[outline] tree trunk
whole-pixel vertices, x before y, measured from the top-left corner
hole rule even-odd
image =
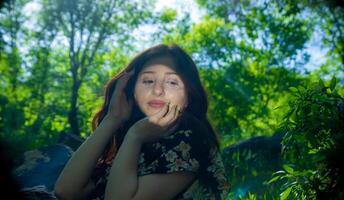
[[[73,79],[72,93],[71,100],[70,108],[69,112],[68,119],[70,126],[71,126],[72,134],[79,136],[80,136],[80,132],[79,125],[77,118],[78,108],[77,109],[77,104],[78,92],[80,85],[77,80]]]

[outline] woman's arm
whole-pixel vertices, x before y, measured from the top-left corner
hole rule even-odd
[[[137,168],[140,151],[143,143],[157,139],[174,129],[171,125],[175,122],[178,116],[177,105],[173,106],[165,105],[157,114],[143,119],[135,123],[128,131],[112,165],[108,179],[108,181],[105,192],[105,200],[120,200],[143,199],[150,199],[142,196],[149,197],[155,196],[154,194],[159,195],[159,199],[170,199],[183,189],[185,188],[187,184],[191,182],[193,176],[188,176],[179,172],[177,174],[170,174],[163,176],[150,176],[151,180],[145,184],[151,186],[155,184],[154,181],[161,183],[165,183],[155,187],[149,187],[139,184],[143,181],[137,176]],[[172,190],[166,190],[163,188],[163,191],[158,194],[156,188],[161,188],[161,187],[172,187]],[[169,181],[170,181],[176,185],[168,185]],[[143,188],[149,190],[143,193],[142,194]]]
[[[138,181],[137,172],[138,159],[142,145],[142,143],[134,137],[129,134],[127,134],[124,139],[122,144],[113,162],[108,179],[108,181],[105,192],[105,199],[108,200],[113,199],[113,200],[117,199],[124,200],[131,199],[137,190]]]
[[[96,129],[92,135],[79,147],[73,155],[64,168],[57,181],[55,185],[54,191],[55,195],[61,199],[78,199],[86,194],[82,194],[86,186],[90,187],[89,186],[89,182],[91,174],[95,166],[97,161],[104,149],[106,145],[112,137],[112,133],[117,130],[120,124],[116,121],[112,120],[108,117],[105,117],[100,124]],[[91,191],[89,188],[87,191]]]
[[[195,174],[188,172],[177,172],[166,174],[152,174],[140,177],[137,176],[137,168],[140,151],[142,144],[138,139],[129,134],[125,138],[117,154],[110,172],[105,193],[105,200],[161,200],[166,200],[171,199],[192,183],[195,177]]]
[[[109,104],[108,113],[104,118],[91,136],[81,145],[68,162],[60,175],[55,185],[54,192],[59,199],[82,199],[86,197],[88,193],[93,190],[94,184],[89,180],[96,163],[107,144],[112,137],[112,134],[118,129],[120,125],[128,119],[132,110],[132,101],[128,102],[125,94],[124,89],[129,79],[134,73],[133,71],[128,73],[124,73],[117,81],[116,87],[111,97]]]

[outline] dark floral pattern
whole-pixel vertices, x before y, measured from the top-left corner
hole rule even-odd
[[[229,192],[230,186],[225,171],[220,152],[215,148],[208,148],[198,140],[196,133],[194,133],[190,130],[180,130],[172,134],[162,138],[154,142],[144,144],[141,150],[138,163],[138,176],[142,176],[155,173],[168,173],[180,171],[187,171],[195,173],[197,175],[197,179],[193,182],[191,186],[187,188],[174,198],[176,200],[187,200],[191,199],[200,200],[219,200],[226,199]],[[94,179],[97,187],[93,194],[91,199],[104,199],[104,192],[108,174],[112,166],[108,165],[98,168],[99,174],[94,173]]]

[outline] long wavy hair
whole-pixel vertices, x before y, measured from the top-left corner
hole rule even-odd
[[[219,140],[217,135],[214,131],[207,117],[208,102],[206,93],[201,83],[197,68],[195,64],[191,58],[182,48],[177,45],[169,45],[159,44],[144,51],[135,56],[124,69],[108,82],[105,87],[105,100],[101,108],[95,115],[92,122],[92,129],[95,130],[107,114],[111,96],[116,86],[117,81],[121,75],[134,69],[135,72],[129,80],[124,90],[128,100],[130,99],[134,100],[134,90],[137,79],[140,72],[144,67],[146,63],[157,58],[166,57],[172,59],[173,63],[173,68],[181,78],[186,88],[188,105],[180,117],[180,127],[188,128],[196,132],[198,139],[204,143],[209,144],[206,146],[220,148]],[[135,122],[145,117],[145,116],[140,110],[138,106],[134,103],[131,115],[127,121],[125,122],[113,133],[114,137],[108,144],[98,162],[98,164],[103,163],[110,163],[121,145],[128,130]]]

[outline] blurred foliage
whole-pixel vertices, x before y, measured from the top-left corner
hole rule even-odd
[[[161,17],[161,21],[165,23],[167,23],[171,22],[175,20],[177,16],[177,14],[176,10],[168,8],[169,9],[166,9],[162,12]]]
[[[15,144],[23,139],[23,145],[13,150],[15,156],[26,150],[58,142],[61,132],[66,132],[85,137],[90,134],[92,116],[101,103],[102,88],[107,81],[126,64],[128,59],[127,54],[132,47],[129,43],[133,40],[130,32],[126,32],[127,29],[133,29],[150,17],[149,5],[144,2],[113,1],[113,0],[95,2],[86,0],[70,1],[61,0],[57,1],[44,0],[40,1],[9,1],[1,10],[0,18],[1,26],[0,26],[2,46],[0,65],[1,74],[0,78],[1,88],[1,121],[0,126],[1,138]]]
[[[301,86],[292,89],[294,97],[290,102],[290,108],[283,124],[287,130],[282,143],[283,147],[282,154],[286,164],[283,166],[284,170],[276,172],[270,183],[281,179],[285,181],[282,188],[281,199],[344,199],[344,193],[342,189],[344,185],[343,176],[343,164],[338,164],[343,154],[344,136],[344,98],[338,94],[335,88],[337,83],[335,76],[327,85],[320,79],[319,83],[305,87]]]
[[[201,75],[208,93],[210,101],[210,111],[209,116],[218,131],[223,137],[223,147],[233,144],[240,140],[247,139],[253,136],[266,135],[272,135],[282,119],[285,109],[274,110],[287,102],[289,93],[287,88],[299,85],[304,78],[296,69],[308,61],[307,53],[302,51],[306,41],[310,39],[312,24],[309,20],[295,14],[291,15],[277,9],[278,5],[274,2],[258,4],[251,2],[252,5],[233,11],[224,9],[231,9],[229,1],[205,1],[201,4],[208,9],[208,13],[200,23],[192,25],[188,33],[173,33],[165,36],[164,41],[168,43],[175,43],[182,44],[193,56],[201,69]],[[298,55],[305,59],[298,60]]]
[[[228,199],[268,199],[315,198],[329,191],[336,190],[335,184],[341,184],[337,163],[338,158],[336,152],[342,152],[340,145],[342,129],[338,128],[342,118],[336,118],[340,112],[337,104],[343,96],[344,66],[344,18],[343,5],[334,1],[246,0],[196,0],[204,14],[200,21],[193,22],[188,7],[183,11],[168,7],[160,11],[153,10],[154,0],[141,1],[39,0],[6,1],[0,13],[0,139],[11,144],[14,158],[27,150],[59,142],[62,132],[86,138],[90,133],[90,121],[102,102],[102,88],[110,78],[125,66],[135,53],[143,49],[137,49],[134,43],[141,43],[134,37],[141,28],[148,32],[153,43],[177,43],[189,52],[199,68],[201,78],[207,92],[209,101],[209,118],[220,137],[228,173],[233,185],[233,190]],[[326,54],[321,60],[311,63],[312,54],[309,50],[314,41]],[[288,131],[283,140],[283,160],[277,159],[279,155],[277,135],[283,134],[286,127]],[[246,141],[248,145],[260,140],[265,145],[243,148],[239,146]],[[317,85],[312,84],[320,79],[324,81]],[[277,157],[270,159],[269,152]],[[272,144],[277,145],[270,149]]]

